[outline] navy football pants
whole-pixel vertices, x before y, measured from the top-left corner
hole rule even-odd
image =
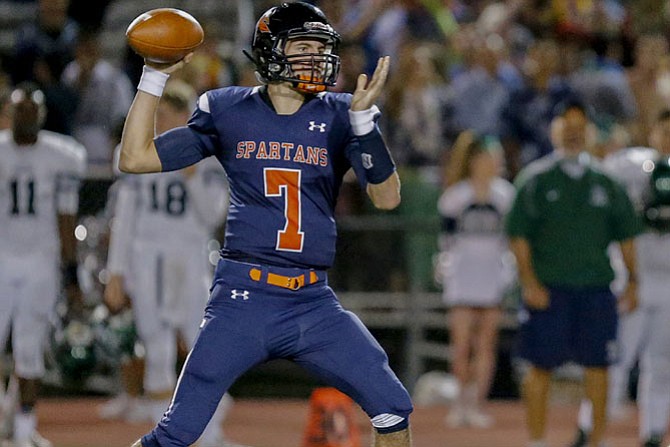
[[[215,410],[221,397],[239,376],[257,364],[273,359],[282,358],[292,360],[313,373],[329,385],[337,388],[354,399],[371,418],[384,412],[407,418],[413,409],[409,395],[389,366],[386,354],[378,343],[355,315],[343,309],[325,279],[325,273],[319,271],[319,281],[295,291],[252,280],[249,275],[250,267],[257,267],[263,270],[263,280],[269,272],[293,277],[306,271],[302,270],[259,266],[222,259],[219,264],[199,335],[183,369],[172,404],[155,429],[142,439],[143,446],[179,447],[191,445],[199,437]]]

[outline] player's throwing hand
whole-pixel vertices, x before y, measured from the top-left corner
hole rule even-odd
[[[368,78],[366,74],[359,74],[356,88],[352,98],[350,109],[353,111],[359,111],[366,110],[373,106],[381,93],[388,75],[390,63],[390,56],[380,57],[376,68],[369,83],[366,82]]]
[[[190,62],[193,57],[194,52],[191,52],[182,59],[177,62],[173,63],[158,63],[145,59],[145,65],[149,66],[164,73],[169,74],[173,73],[181,69]]]

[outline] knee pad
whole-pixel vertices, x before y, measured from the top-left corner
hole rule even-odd
[[[408,392],[397,379],[383,381],[381,377],[377,384],[385,384],[382,387],[371,385],[370,389],[376,390],[375,401],[367,402],[363,407],[370,418],[373,426],[377,432],[381,434],[392,433],[404,430],[408,427],[408,419],[413,410],[412,402]],[[366,405],[371,402],[373,405]]]
[[[147,338],[144,342],[146,352],[145,379],[144,387],[149,392],[162,392],[168,390],[172,390],[176,382],[176,344],[172,334],[161,333]]]
[[[385,413],[372,417],[371,420],[372,424],[378,434],[387,434],[401,431],[407,429],[409,425],[408,417]]]
[[[45,372],[43,348],[42,338],[37,336],[29,337],[16,337],[13,343],[13,354],[15,365],[15,371],[18,376],[25,379],[37,379],[42,377]]]

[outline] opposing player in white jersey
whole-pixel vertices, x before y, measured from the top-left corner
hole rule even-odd
[[[36,431],[37,423],[34,408],[37,400],[40,380],[45,371],[43,358],[50,316],[60,291],[61,267],[63,275],[63,285],[72,309],[81,309],[81,292],[78,285],[74,230],[78,205],[79,180],[86,170],[86,153],[84,148],[72,138],[41,129],[46,112],[43,93],[31,84],[22,84],[12,91],[10,99],[11,128],[0,132],[0,346],[4,347],[11,331],[15,375],[19,383],[19,404],[14,416],[13,437],[15,447],[50,446]]]
[[[639,307],[635,312],[623,318],[620,324],[618,338],[622,355],[617,365],[613,365],[610,383],[609,399],[613,401],[609,407],[613,409],[623,400],[628,374],[639,356],[640,372],[637,397],[640,424],[639,433],[642,447],[661,447],[670,421],[670,323],[670,298],[670,218],[665,216],[666,223],[654,228],[653,223],[648,230],[637,238],[638,278],[631,278],[639,283]],[[650,136],[651,148],[641,147],[625,148],[607,157],[604,162],[605,168],[624,183],[633,203],[643,216],[650,213],[650,200],[653,195],[651,177],[657,164],[667,163],[670,152],[670,109],[660,113]],[[586,446],[591,414],[583,402],[579,422],[582,439],[574,442],[573,447]]]
[[[642,336],[643,312],[639,307],[631,312],[620,312],[617,333],[617,362],[609,366],[607,405],[607,417],[613,420],[622,420],[631,416],[627,401],[629,377],[639,358],[643,343]],[[643,165],[657,156],[656,150],[646,147],[633,147],[619,150],[607,156],[603,162],[604,169],[624,184],[633,204],[638,212],[643,213],[643,196],[647,190],[649,178],[643,171]],[[628,274],[618,244],[611,244],[608,250],[615,275],[611,288],[617,297],[623,293],[628,280]],[[570,447],[583,447],[587,445],[592,425],[592,411],[591,402],[587,399],[582,399],[578,415],[578,434]]]
[[[452,369],[459,383],[460,393],[447,418],[447,423],[452,426],[468,425],[483,428],[492,424],[492,418],[479,408],[486,401],[494,371],[498,329],[501,312],[500,305],[504,292],[514,279],[514,264],[503,230],[503,221],[514,196],[514,186],[500,177],[502,154],[500,144],[493,139],[480,137],[468,131],[461,134],[454,145],[447,173],[448,186],[439,199],[438,210],[442,218],[441,251],[438,270],[443,286],[443,299],[449,307],[450,340],[453,351]]]
[[[205,302],[212,279],[212,268],[209,262],[207,244],[212,239],[214,230],[223,222],[228,200],[228,192],[225,174],[220,164],[212,158],[183,170],[162,174],[124,175],[118,181],[116,202],[108,262],[111,278],[105,292],[105,299],[114,311],[123,304],[125,290],[131,299],[137,330],[146,350],[144,385],[152,420],[158,421],[167,407],[176,383],[177,336],[181,335],[189,348],[193,345],[204,313]],[[179,81],[172,81],[166,88],[157,112],[157,131],[161,133],[186,124],[197,99],[196,93],[189,85]],[[214,417],[200,439],[200,446],[221,445],[221,423],[229,397],[224,396],[218,418]]]

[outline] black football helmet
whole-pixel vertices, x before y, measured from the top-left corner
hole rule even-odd
[[[335,84],[340,69],[340,59],[337,53],[340,41],[340,36],[329,23],[325,15],[319,8],[304,2],[283,3],[266,11],[257,22],[252,43],[252,54],[245,53],[255,63],[258,76],[262,82],[288,81],[293,83],[294,89],[308,93],[318,93]],[[287,41],[296,38],[316,39],[323,42],[326,47],[324,53],[310,53],[286,56],[285,49]],[[311,67],[311,74],[295,73],[292,66],[297,63]]]
[[[46,100],[44,94],[37,85],[31,82],[21,82],[11,93],[9,99],[12,118],[12,130],[15,141],[20,144],[33,144],[46,119]]]

